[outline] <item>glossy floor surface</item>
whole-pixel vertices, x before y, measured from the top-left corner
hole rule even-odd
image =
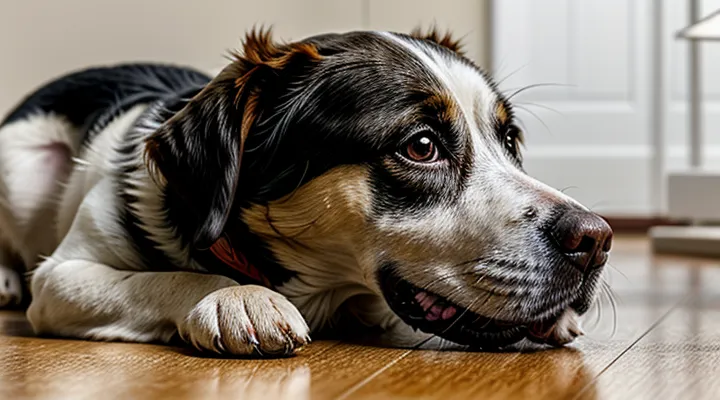
[[[294,358],[279,360],[245,360],[205,358],[185,349],[152,345],[90,342],[33,338],[24,317],[19,313],[0,312],[0,399],[362,399],[402,398],[407,399],[522,398],[543,399],[682,399],[720,398],[720,261],[652,256],[644,239],[626,237],[616,241],[606,279],[612,288],[616,313],[605,299],[598,324],[592,309],[585,324],[589,334],[568,348],[527,354],[507,353],[461,353],[381,349],[328,341],[315,342]]]

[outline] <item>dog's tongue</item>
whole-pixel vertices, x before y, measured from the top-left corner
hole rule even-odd
[[[421,306],[426,313],[425,319],[428,321],[447,320],[455,316],[457,311],[455,307],[443,303],[433,295],[423,292],[419,292],[415,297],[416,302]]]

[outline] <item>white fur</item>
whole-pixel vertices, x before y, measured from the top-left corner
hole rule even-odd
[[[561,344],[566,344],[574,340],[579,336],[584,335],[579,315],[573,309],[567,309],[562,315],[550,331],[549,336],[554,343]]]
[[[24,264],[33,267],[38,260],[38,255],[49,255],[57,244],[53,226],[56,219],[56,204],[62,190],[61,183],[66,177],[69,171],[67,165],[68,159],[76,150],[75,129],[63,118],[50,114],[46,115],[36,114],[28,118],[11,123],[0,128],[0,307],[6,305],[20,302],[22,293],[21,286],[22,279],[10,263],[12,256],[19,257]]]
[[[34,265],[39,254],[49,254],[57,244],[52,226],[56,217],[56,203],[60,197],[61,183],[70,171],[67,167],[67,158],[76,151],[75,129],[63,118],[52,115],[38,115],[14,122],[0,128],[0,239],[7,243],[12,251],[20,256],[27,265]]]

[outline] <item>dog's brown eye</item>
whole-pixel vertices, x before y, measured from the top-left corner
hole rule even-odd
[[[439,157],[438,149],[433,140],[429,135],[423,134],[418,134],[409,141],[406,147],[403,155],[413,161],[427,163],[436,161]]]

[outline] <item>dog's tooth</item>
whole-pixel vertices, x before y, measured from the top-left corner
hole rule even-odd
[[[456,308],[452,306],[449,306],[443,310],[441,314],[441,319],[446,320],[447,320],[453,317],[456,313]]]
[[[428,295],[423,301],[421,304],[422,307],[424,311],[426,311],[430,308],[432,307],[436,300],[435,296],[431,295]]]
[[[415,299],[418,303],[422,304],[425,299],[427,298],[428,294],[425,292],[420,292],[415,295]]]

